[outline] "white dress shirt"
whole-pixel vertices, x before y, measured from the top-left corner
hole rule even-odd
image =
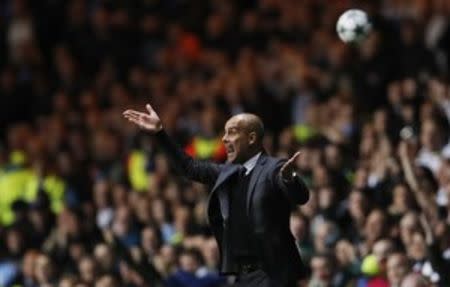
[[[245,162],[243,165],[244,166],[246,170],[245,175],[248,175],[253,169],[255,167],[258,160],[262,153],[261,151],[254,156]]]

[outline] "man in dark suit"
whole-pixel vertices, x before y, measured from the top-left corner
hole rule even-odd
[[[308,188],[294,170],[295,162],[300,153],[296,153],[292,158],[287,161],[271,157],[265,153],[262,143],[264,128],[261,120],[254,114],[241,114],[234,116],[227,121],[223,140],[227,153],[227,164],[218,164],[196,160],[187,155],[175,145],[164,131],[160,119],[151,106],[147,105],[148,114],[132,110],[124,111],[125,118],[157,136],[159,142],[179,170],[190,179],[212,186],[207,209],[209,223],[218,243],[221,256],[221,273],[237,275],[237,286],[286,287],[296,286],[299,279],[305,276],[306,269],[301,260],[294,238],[289,228],[291,206],[307,203],[309,196]]]

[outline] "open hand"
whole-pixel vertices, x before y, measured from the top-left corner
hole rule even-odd
[[[162,129],[162,124],[160,119],[156,112],[153,109],[149,103],[146,106],[148,113],[141,112],[133,110],[127,110],[123,112],[123,116],[131,122],[132,122],[141,128],[152,133],[156,133]]]
[[[302,154],[300,153],[302,152],[298,151],[283,165],[280,171],[281,176],[283,180],[291,180],[296,170],[296,164],[297,158]]]

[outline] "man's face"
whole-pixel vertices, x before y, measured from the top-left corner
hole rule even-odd
[[[197,261],[194,256],[186,254],[183,254],[180,258],[180,266],[183,271],[191,273],[195,273],[199,267],[198,265],[199,265]]]
[[[325,283],[329,283],[332,273],[331,275],[331,270],[329,262],[324,258],[318,257],[311,259],[311,268],[313,273],[313,277],[320,281]]]
[[[390,282],[392,286],[399,286],[402,280],[406,275],[408,272],[407,259],[403,256],[398,254],[394,254],[388,258],[387,265],[387,274],[389,281]]]
[[[225,126],[225,133],[222,139],[226,149],[227,155],[227,161],[231,163],[241,163],[245,162],[248,158],[250,146],[255,143],[255,139],[253,133],[248,132],[239,116],[235,116],[228,120]]]
[[[366,227],[365,225],[367,235],[373,236],[373,238],[378,238],[382,236],[384,229],[385,220],[384,216],[381,212],[377,211],[375,211],[370,214],[369,214],[368,218],[366,222]]]
[[[79,272],[81,276],[81,277],[84,281],[92,283],[95,279],[96,275],[95,268],[95,262],[91,259],[84,259],[80,262],[79,267]]]

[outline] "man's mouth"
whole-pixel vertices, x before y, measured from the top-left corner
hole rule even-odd
[[[235,151],[233,146],[229,145],[227,146],[225,146],[226,152],[228,156],[232,155],[234,152]]]

